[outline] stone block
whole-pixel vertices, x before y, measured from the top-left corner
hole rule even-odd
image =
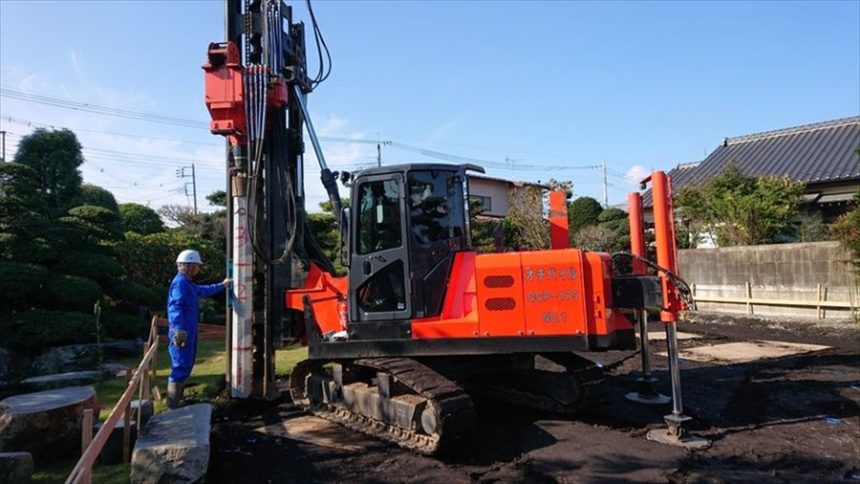
[[[28,451],[38,463],[42,460],[55,460],[59,458],[72,458],[80,456],[81,430],[82,416],[85,409],[92,409],[94,416],[98,415],[100,408],[95,390],[90,386],[64,388],[20,395],[7,398],[0,402],[0,447],[5,451]]]
[[[71,372],[47,375],[29,378],[21,381],[21,385],[25,388],[32,391],[56,389],[67,387],[87,385],[95,382],[101,379],[104,374],[100,371],[77,371]]]
[[[0,452],[0,482],[7,484],[26,484],[30,482],[34,469],[34,465],[32,455],[26,452],[12,452],[4,453]]]
[[[124,420],[120,419],[109,436],[101,452],[98,457],[98,462],[102,464],[116,464],[122,462],[123,451]],[[136,420],[131,420],[130,427],[130,444],[133,448],[136,442],[138,432],[137,429]],[[103,426],[103,423],[99,423],[96,427],[98,432]]]
[[[194,404],[154,416],[142,430],[137,440],[132,457],[131,483],[138,484],[194,483],[203,481],[208,468],[210,449],[210,434],[212,407],[210,404]]]

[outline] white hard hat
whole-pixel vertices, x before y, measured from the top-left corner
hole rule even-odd
[[[200,255],[198,251],[188,249],[190,250],[183,250],[178,256],[175,263],[198,264],[203,265]]]

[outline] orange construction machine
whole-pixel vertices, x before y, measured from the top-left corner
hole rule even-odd
[[[476,421],[471,395],[479,394],[554,412],[573,413],[580,409],[604,378],[600,367],[583,355],[596,351],[637,349],[632,315],[644,327],[646,310],[658,311],[669,332],[675,406],[668,418],[670,440],[684,440],[674,327],[685,285],[675,276],[675,249],[669,181],[660,171],[645,181],[653,183],[657,263],[646,261],[642,247],[617,256],[568,248],[566,196],[552,193],[550,212],[552,250],[477,254],[470,241],[468,172],[484,170],[474,165],[416,164],[377,167],[350,174],[329,171],[306,107],[305,96],[326,77],[325,68],[313,79],[306,74],[303,24],[293,22],[291,10],[279,0],[226,0],[228,43],[210,44],[206,73],[206,100],[213,118],[212,131],[229,138],[228,171],[232,238],[228,255],[234,280],[228,340],[230,385],[234,398],[273,394],[273,348],[284,339],[301,339],[309,345],[309,358],[296,366],[289,381],[292,400],[311,411],[353,428],[423,453],[435,453],[471,431]],[[343,246],[340,257],[349,274],[340,277],[315,242],[304,217],[303,134],[306,130],[321,166],[322,180],[340,222]],[[639,272],[621,276],[615,264],[618,257],[632,258]],[[338,179],[350,189],[350,208],[343,208],[336,183]],[[638,240],[642,238],[641,211],[631,215]],[[325,46],[311,9],[310,16],[317,45]],[[641,264],[656,268],[655,275],[647,275]]]

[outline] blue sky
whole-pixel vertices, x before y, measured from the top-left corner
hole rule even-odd
[[[609,203],[620,203],[642,173],[704,158],[724,138],[860,114],[860,2],[462,2],[315,2],[315,11],[335,63],[331,77],[310,96],[310,110],[320,134],[360,139],[387,139],[457,155],[492,161],[488,175],[531,181],[573,180],[575,193],[603,199],[602,172],[595,169],[533,169],[539,167],[609,165]],[[223,7],[220,1],[166,2],[28,2],[4,0],[0,2],[0,85],[5,89],[206,122],[201,69],[208,42],[223,39]],[[193,162],[197,167],[201,208],[207,209],[201,196],[223,186],[222,142],[204,129],[143,122],[38,104],[0,96],[0,129],[7,131],[7,157],[11,157],[18,139],[40,123],[68,127],[78,132],[87,160],[82,169],[86,181],[110,188],[120,200],[158,205],[188,202],[175,169]],[[374,145],[330,142],[323,146],[330,165],[340,168],[364,167],[376,157]],[[383,163],[437,161],[387,146],[383,152]],[[309,165],[307,187],[312,204],[322,199],[316,172]],[[294,4],[297,19],[307,19],[304,3]]]

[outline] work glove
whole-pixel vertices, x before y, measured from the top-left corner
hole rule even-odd
[[[182,348],[186,346],[188,338],[188,333],[183,330],[179,330],[174,333],[173,338],[173,342],[177,347]]]

